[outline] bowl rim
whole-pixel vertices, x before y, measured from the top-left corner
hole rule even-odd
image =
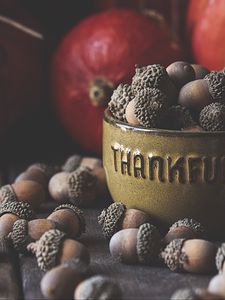
[[[200,137],[224,137],[225,139],[225,131],[220,131],[210,132],[206,131],[198,132],[193,132],[176,130],[160,129],[155,129],[157,128],[150,129],[139,126],[134,126],[124,122],[115,119],[111,114],[108,108],[104,111],[103,119],[108,123],[118,128],[127,130],[140,133],[150,133],[156,135],[176,136],[183,137],[193,137],[191,136]]]

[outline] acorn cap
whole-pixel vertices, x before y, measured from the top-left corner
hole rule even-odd
[[[218,249],[216,256],[216,266],[218,271],[221,272],[222,272],[223,268],[223,266],[225,259],[225,243],[222,243],[220,247]]]
[[[0,216],[7,213],[11,213],[17,216],[21,219],[29,220],[32,219],[34,214],[29,203],[19,202],[6,202],[0,205]]]
[[[111,238],[117,230],[118,228],[118,223],[121,218],[124,214],[126,209],[126,206],[122,203],[114,203],[109,206],[109,207],[104,209],[98,217],[98,222],[102,227],[102,231],[105,238]]]
[[[65,233],[57,229],[51,229],[44,233],[38,241],[34,243],[36,246],[35,252],[37,260],[38,265],[41,270],[46,271],[56,266],[57,257],[60,249],[60,246],[66,235]]]
[[[62,167],[62,170],[65,172],[72,172],[76,170],[80,165],[80,163],[82,159],[83,158],[79,155],[75,154],[75,155],[70,156],[65,162]]]
[[[183,260],[181,252],[183,244],[185,241],[185,239],[174,239],[174,240],[170,242],[162,252],[161,255],[166,265],[168,266],[171,271],[182,271],[183,269]]]
[[[173,294],[170,299],[173,300],[200,300],[200,299],[192,289],[185,288],[183,289],[179,289],[173,293]]]
[[[185,128],[191,127],[197,124],[196,123],[195,121],[194,121],[188,108],[185,107],[180,105],[176,105],[178,106],[173,106],[169,107],[165,117],[164,124],[165,128],[176,130],[179,130]]]
[[[225,129],[225,105],[221,103],[216,102],[209,105],[208,105],[201,110],[199,118],[199,122],[203,129],[204,129],[207,131],[224,131]]]
[[[114,91],[111,97],[111,99],[108,105],[109,110],[114,117],[118,120],[126,122],[125,111],[128,104],[134,97],[132,91],[131,86],[127,84],[119,84],[119,85]]]
[[[204,77],[204,80],[206,80],[208,85],[209,91],[210,94],[214,101],[215,102],[225,102],[225,74],[222,72],[214,71],[212,71]]]
[[[74,212],[75,216],[76,214],[79,220],[80,226],[79,231],[79,235],[85,232],[86,222],[85,224],[84,214],[82,210],[81,210],[77,207],[71,204],[62,204],[60,205],[54,209],[54,212],[62,209],[68,209]]]
[[[135,116],[141,125],[148,128],[155,128],[160,126],[163,118],[168,107],[168,100],[165,94],[159,90],[155,88],[149,88],[138,92],[135,98],[134,113]]]
[[[9,237],[11,239],[15,250],[22,253],[27,253],[26,248],[30,241],[29,239],[28,232],[28,221],[24,219],[19,219],[13,224],[13,228],[11,234],[10,232]]]
[[[203,234],[205,233],[205,231],[202,225],[197,221],[193,219],[189,218],[186,218],[179,220],[172,225],[169,229],[169,232],[178,227],[187,227],[196,232],[196,233]]]
[[[138,231],[137,238],[137,246],[136,244],[138,258],[140,263],[147,264],[154,262],[157,259],[159,252],[161,244],[161,238],[160,234],[158,230],[155,226],[148,223],[145,223],[140,226]]]
[[[97,179],[95,175],[91,172],[91,169],[85,166],[80,166],[79,168],[72,173],[69,177],[69,182],[68,180],[69,186],[69,190],[68,192],[70,201],[74,204],[79,206],[95,196],[93,192],[93,189],[96,185]]]
[[[2,198],[1,204],[5,203],[6,202],[10,202],[17,201],[17,197],[15,192],[12,186],[13,185],[7,184],[9,185],[2,186],[0,190],[1,196],[1,200]]]
[[[87,279],[80,283],[79,290],[79,299],[88,300],[93,299],[102,299],[106,300],[115,299],[121,299],[122,294],[120,289],[117,283],[116,283],[111,279],[104,276],[98,275],[97,275]]]
[[[149,88],[156,88],[160,89],[163,83],[169,79],[168,72],[167,74],[166,68],[159,64],[152,64],[154,65],[149,65],[144,67],[136,66],[135,70],[135,74],[132,80],[132,89],[136,92],[138,92],[144,89]]]

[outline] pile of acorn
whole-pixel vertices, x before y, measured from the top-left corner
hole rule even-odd
[[[219,71],[210,71],[201,65],[191,64],[182,61],[178,61],[173,63],[166,68],[158,64],[149,65],[144,67],[137,65],[135,71],[131,85],[125,84],[120,84],[114,91],[112,95],[111,100],[108,104],[108,108],[114,118],[120,121],[128,123],[135,126],[141,126],[147,128],[154,128],[174,130],[197,131],[225,131],[225,70]]]
[[[93,206],[98,196],[103,195],[106,191],[104,171],[101,160],[94,158],[81,157],[76,154],[67,160],[62,167],[53,167],[43,164],[33,164],[24,172],[17,177],[14,183],[3,186],[0,190],[0,251],[6,254],[15,251],[23,255],[32,254],[36,256],[37,263],[40,269],[45,273],[41,281],[41,291],[46,299],[95,299],[98,297],[104,299],[120,299],[121,295],[120,289],[114,281],[104,276],[98,275],[88,278],[88,268],[90,260],[90,255],[88,249],[81,242],[77,240],[85,230],[85,220],[82,210],[77,207],[84,206]],[[38,211],[41,204],[47,200],[48,192],[51,196],[59,205],[45,218],[37,218],[35,215]]]
[[[173,295],[171,299],[176,300],[180,299],[185,300],[195,299],[208,300],[225,299],[225,243],[220,246],[206,239],[206,233],[203,227],[199,222],[192,219],[185,218],[174,223],[169,229],[165,236],[162,236],[157,227],[152,224],[151,216],[140,210],[136,209],[128,208],[122,203],[112,203],[109,207],[104,209],[98,217],[98,221],[101,226],[104,237],[110,240],[109,245],[110,253],[115,260],[128,264],[143,264],[153,266],[161,265],[163,262],[171,271],[180,272],[187,272],[199,274],[214,274],[217,268],[220,273],[211,280],[208,289],[200,289],[186,290],[179,290]]]

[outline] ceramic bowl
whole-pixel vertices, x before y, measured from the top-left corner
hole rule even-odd
[[[131,125],[115,120],[106,109],[104,116],[103,125],[103,161],[110,193],[115,202],[122,202],[129,207],[141,209],[149,213],[154,221],[166,228],[179,219],[187,217],[196,219],[204,225],[210,235],[216,238],[225,236],[225,132],[190,132],[155,129],[147,129]]]

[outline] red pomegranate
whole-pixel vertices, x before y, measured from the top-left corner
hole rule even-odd
[[[20,120],[27,114],[34,111],[43,99],[44,84],[46,81],[44,78],[46,62],[45,51],[45,43],[41,34],[39,23],[26,11],[22,9],[16,1],[7,1],[5,0],[0,2],[1,13],[0,14],[0,133],[4,132],[17,121]]]
[[[223,0],[210,1],[206,0],[191,0],[189,6],[187,18],[187,28],[191,41],[193,55],[196,62],[203,65],[208,68],[212,70],[219,70],[225,67],[225,45],[224,41],[225,29],[225,1]]]
[[[60,118],[64,126],[77,142],[82,146],[84,150],[100,155],[101,154],[102,134],[102,120],[103,112],[109,100],[112,89],[122,82],[129,83],[134,73],[134,67],[137,63],[143,65],[156,63],[160,63],[166,66],[172,62],[182,58],[180,47],[172,41],[168,28],[162,26],[152,18],[128,9],[124,10],[115,9],[92,16],[83,21],[68,33],[57,50],[53,58],[52,71],[52,89],[53,99],[57,109]]]

